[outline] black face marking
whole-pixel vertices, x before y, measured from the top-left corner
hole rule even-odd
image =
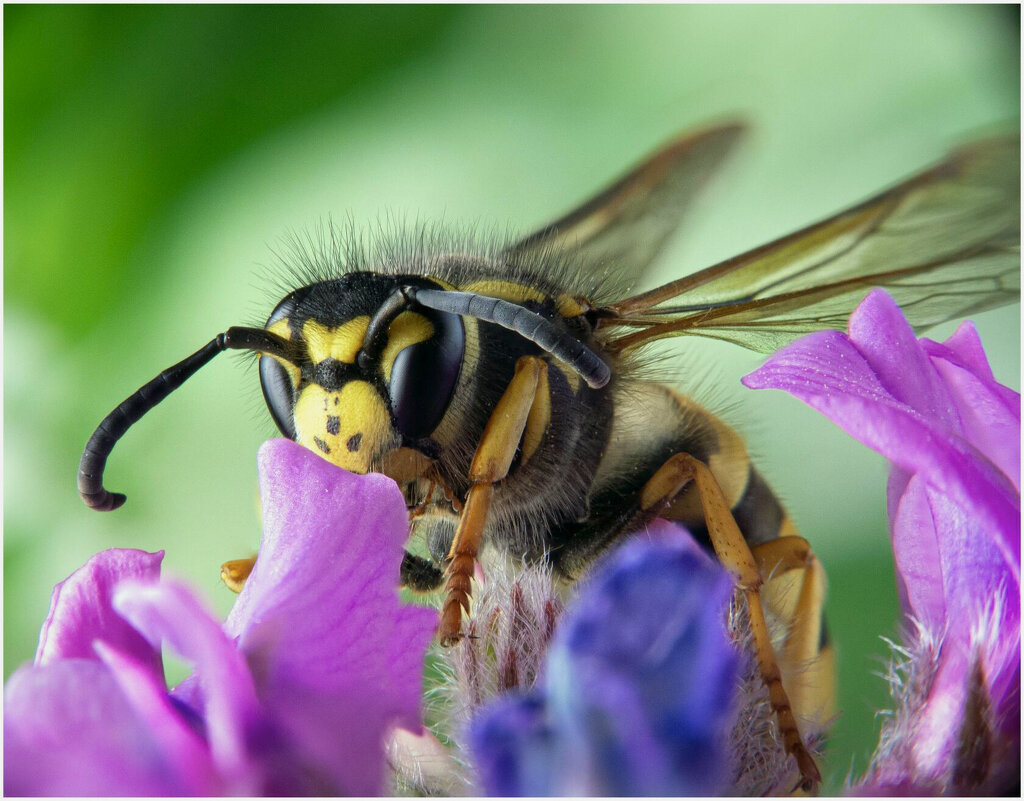
[[[350,452],[357,452],[361,445],[362,433],[357,433],[348,438],[345,445]]]
[[[327,443],[317,437],[314,437],[314,442],[318,448],[325,454],[330,454],[331,450]]]
[[[350,379],[358,376],[354,365],[341,362],[333,358],[328,358],[312,366],[312,382],[317,384],[329,391],[338,391]],[[327,402],[325,398],[324,405],[326,410]]]
[[[340,416],[328,416],[326,422],[326,429],[329,434],[334,435],[338,435],[340,428]],[[337,399],[334,400],[337,404]]]

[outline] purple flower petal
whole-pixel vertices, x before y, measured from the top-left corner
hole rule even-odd
[[[114,608],[153,644],[165,643],[180,656],[192,664],[205,702],[202,712],[212,755],[227,783],[241,791],[247,787],[255,787],[256,770],[247,753],[246,734],[259,715],[259,705],[252,677],[244,659],[213,616],[189,589],[175,582],[166,580],[157,585],[142,585],[130,582],[119,587],[114,598]]]
[[[400,606],[397,589],[404,542],[409,532],[404,498],[393,481],[381,475],[358,476],[341,470],[298,444],[281,439],[265,443],[260,450],[261,484],[264,512],[264,532],[259,559],[224,627],[238,641],[238,647],[259,665],[259,680],[267,685],[297,681],[320,692],[347,692],[363,698],[387,698],[402,723],[418,729],[423,654],[437,624],[434,610]]]
[[[804,337],[771,357],[764,366],[743,380],[751,388],[782,388],[817,409],[853,436],[890,459],[894,465],[888,489],[892,542],[904,612],[923,632],[908,646],[925,664],[911,664],[912,685],[900,698],[900,715],[883,737],[886,746],[874,763],[865,792],[903,787],[983,791],[986,774],[998,783],[995,772],[980,768],[964,770],[958,763],[966,748],[980,748],[996,726],[1009,736],[998,747],[1019,748],[1020,536],[1020,396],[995,381],[974,327],[964,323],[945,344],[916,339],[895,302],[877,289],[858,308],[850,319],[849,336],[834,332]]]
[[[62,659],[97,659],[92,643],[98,639],[139,660],[162,679],[163,673],[159,650],[154,648],[112,608],[112,597],[116,584],[123,579],[134,579],[145,582],[158,581],[163,552],[152,554],[132,549],[111,549],[95,555],[82,567],[54,588],[49,613],[41,631],[34,664],[43,665]]]
[[[190,795],[221,794],[225,789],[206,743],[197,731],[192,728],[168,695],[163,680],[157,681],[143,664],[97,641],[97,652],[133,709],[138,720],[150,733],[156,746],[171,768],[168,772],[186,788],[184,792]]]
[[[396,722],[418,730],[423,655],[436,623],[435,611],[399,606],[397,588],[407,522],[402,494],[388,478],[349,475],[292,442],[276,441],[261,450],[266,532],[258,563],[224,630],[190,590],[172,581],[155,582],[160,557],[122,551],[102,553],[57,589],[40,648],[40,665],[17,672],[5,690],[5,790],[24,794],[177,795],[182,794],[373,795],[384,788],[385,737]],[[163,643],[194,665],[195,673],[169,694],[159,662]]]
[[[995,381],[973,324],[965,321],[946,343],[938,343],[923,338],[920,343],[951,394],[958,415],[962,435],[977,448],[1008,477],[1019,491],[1021,458],[1019,430],[1020,426],[1020,395]]]
[[[480,776],[488,793],[502,795],[705,795],[722,791],[728,779],[727,731],[732,719],[732,697],[737,685],[738,657],[725,631],[725,611],[733,586],[725,570],[682,540],[687,536],[676,529],[674,541],[657,538],[651,541],[636,540],[618,549],[588,582],[581,597],[567,611],[548,651],[541,688],[526,698],[505,697],[480,713],[471,725],[470,737]]]
[[[867,338],[862,323],[858,330],[871,347],[865,355],[851,339],[838,332],[824,332],[806,337],[777,352],[760,368],[743,379],[744,384],[753,389],[774,388],[786,391],[818,410],[857,439],[882,454],[906,472],[917,473],[997,534],[996,541],[1019,584],[1020,546],[1019,534],[1020,512],[1019,494],[1009,478],[964,437],[958,422],[953,430],[946,425],[956,411],[946,390],[926,399],[923,395],[931,382],[920,376],[919,356],[922,349],[914,340],[908,389],[897,390],[902,397],[918,401],[923,408],[915,408],[889,392],[874,369],[877,362],[890,383],[897,383],[888,360],[876,354],[883,349],[876,344],[885,337]],[[891,298],[876,290],[863,302],[851,320],[851,327],[860,320],[861,310],[872,312],[875,320],[887,321]],[[904,323],[890,326],[894,341],[903,341]],[[927,417],[930,409],[939,419]]]
[[[957,424],[957,414],[946,386],[932,368],[931,363],[895,301],[886,292],[876,291],[870,294],[851,317],[849,324],[849,339],[886,390],[897,402],[913,409],[935,424],[954,430]]]
[[[23,666],[7,682],[4,699],[4,790],[6,795],[90,795],[165,796],[197,792],[196,784],[177,770],[145,721],[141,719],[107,667],[96,660],[69,659],[53,661],[43,666]],[[148,667],[141,672],[151,677]]]

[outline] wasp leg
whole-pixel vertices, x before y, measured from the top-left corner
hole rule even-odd
[[[641,494],[640,508],[647,511],[662,510],[690,482],[695,483],[711,542],[720,562],[735,579],[738,589],[743,592],[748,604],[750,625],[761,676],[768,689],[770,702],[775,713],[786,752],[794,757],[803,779],[803,789],[811,790],[821,782],[820,773],[813,759],[805,747],[788,698],[770,639],[760,595],[763,580],[756,561],[731,512],[729,504],[709,467],[688,454],[678,453],[668,459],[649,481]]]
[[[442,608],[438,634],[441,643],[447,647],[461,639],[461,622],[463,610],[469,611],[471,580],[496,482],[505,478],[527,427],[527,423],[537,401],[549,402],[548,398],[541,399],[538,390],[548,367],[543,360],[534,356],[525,356],[518,359],[513,377],[489,418],[472,461],[468,477],[471,483],[448,556],[446,597]]]
[[[254,566],[257,558],[256,555],[252,557],[228,561],[221,566],[221,578],[225,585],[234,593],[240,593]]]
[[[410,589],[415,592],[430,592],[440,587],[444,580],[444,572],[429,560],[410,553],[405,552],[401,566],[401,586]]]
[[[781,536],[777,539],[752,547],[752,552],[760,572],[768,580],[764,590],[767,605],[781,613],[785,619],[787,635],[779,656],[779,662],[793,707],[806,717],[825,723],[834,713],[835,701],[833,653],[825,638],[824,609],[826,582],[824,570],[806,540],[798,536]],[[798,590],[787,574],[800,570]]]

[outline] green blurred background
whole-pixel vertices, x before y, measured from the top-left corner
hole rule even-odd
[[[980,128],[1019,117],[1019,18],[1016,6],[406,7],[4,7],[5,124],[4,470],[4,674],[31,657],[52,586],[101,548],[166,549],[165,570],[193,581],[223,613],[233,599],[217,578],[220,562],[252,552],[258,543],[255,452],[272,433],[253,368],[232,357],[216,361],[130,433],[112,456],[106,484],[130,498],[117,514],[90,513],[79,501],[73,481],[81,449],[96,423],[125,395],[232,324],[261,322],[276,300],[273,251],[289,233],[308,230],[331,216],[371,227],[384,215],[532,228],[567,209],[676,131],[727,115],[749,119],[755,133],[693,216],[650,282],[660,282],[751,247],[846,205],[930,162]],[[759,363],[756,356],[716,343],[673,344],[680,385],[707,400],[740,429],[830,572],[829,620],[839,654],[841,707],[827,769],[833,789],[851,768],[861,769],[877,735],[873,711],[886,702],[880,636],[896,633],[896,606],[884,511],[885,463],[786,395],[745,391],[737,380]],[[977,318],[997,376],[1019,388],[1019,307]]]

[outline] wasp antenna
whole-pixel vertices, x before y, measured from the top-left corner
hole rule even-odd
[[[406,297],[427,308],[475,318],[496,324],[516,332],[567,364],[584,379],[591,388],[605,387],[611,377],[611,369],[596,353],[570,333],[559,329],[549,320],[541,315],[513,302],[461,291],[421,289],[407,285],[402,291]]]
[[[223,340],[222,349],[249,350],[276,357],[298,366],[302,356],[302,346],[298,343],[284,338],[264,329],[241,327],[231,327],[223,334],[219,335]]]
[[[78,487],[80,495],[87,506],[98,511],[109,511],[119,508],[125,501],[124,494],[108,492],[103,486],[102,479],[107,460],[115,444],[135,423],[222,351],[228,349],[241,349],[258,351],[294,362],[298,357],[296,344],[261,329],[234,327],[218,335],[202,348],[182,361],[167,369],[142,387],[115,408],[99,425],[90,438],[83,452],[78,473]]]
[[[372,360],[378,357],[386,344],[388,328],[395,318],[410,305],[410,300],[402,287],[397,287],[378,309],[369,323],[364,338],[364,344],[357,357],[357,363],[363,370],[368,370]]]
[[[125,501],[124,494],[108,492],[103,486],[102,478],[107,459],[116,443],[131,426],[225,348],[225,334],[220,334],[201,349],[177,364],[165,370],[130,396],[105,417],[91,436],[84,450],[78,473],[78,487],[80,495],[87,506],[98,511],[110,511],[120,507]]]

